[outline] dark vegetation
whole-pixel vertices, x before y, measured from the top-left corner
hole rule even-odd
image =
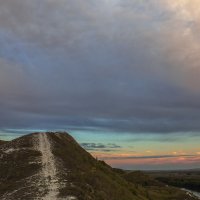
[[[157,171],[159,172],[153,172],[149,173],[150,176],[155,179],[166,184],[182,188],[184,188],[199,192],[200,192],[200,170],[186,170],[184,171],[171,171],[163,172]]]
[[[119,170],[117,170],[121,175],[121,176],[125,178],[125,180],[134,184],[134,185],[137,189],[140,188],[140,191],[142,187],[143,195],[146,195],[147,199],[150,200],[176,200],[193,199],[186,196],[184,192],[174,187],[169,187],[167,186],[163,183],[157,180],[145,173],[140,171],[136,171],[130,172],[124,171],[119,172]]]

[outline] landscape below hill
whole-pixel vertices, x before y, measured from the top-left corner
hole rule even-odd
[[[164,183],[170,185],[177,187],[189,189],[198,192],[200,192],[200,169],[195,169],[197,170],[184,170],[176,171],[178,170],[170,171],[160,171],[148,172],[149,175],[156,180]]]
[[[8,142],[0,141],[0,200],[36,200],[40,199],[45,200],[195,200],[200,199],[189,192],[176,188],[183,187],[193,189],[184,185],[174,183],[173,180],[176,179],[176,183],[182,182],[182,175],[178,173],[172,175],[169,173],[164,175],[160,173],[146,173],[138,171],[127,171],[112,168],[103,161],[98,160],[94,158],[86,151],[68,134],[64,132],[47,132],[45,133],[33,133],[13,140]],[[199,172],[188,174],[188,171],[184,176],[186,181],[193,180],[199,180]],[[177,187],[169,186],[170,185],[178,186]]]

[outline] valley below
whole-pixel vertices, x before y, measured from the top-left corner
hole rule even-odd
[[[168,185],[171,185],[175,187],[182,188],[183,188],[200,193],[200,169],[196,169],[194,170],[183,170],[165,171],[159,171],[147,172],[149,176],[150,175],[153,178]]]
[[[146,173],[151,177],[158,181],[170,186],[176,187],[181,189],[184,191],[188,192],[188,194],[191,194],[199,198],[200,200],[200,169],[193,169],[189,170],[183,170],[165,171],[160,171],[144,172]]]

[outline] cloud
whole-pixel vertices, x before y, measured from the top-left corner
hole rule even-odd
[[[200,5],[198,0],[178,0],[174,2],[169,0],[157,1],[139,1],[135,0],[101,1],[62,0],[54,1],[8,0],[0,3],[0,95],[0,130],[10,129],[75,129],[141,133],[161,133],[200,132],[200,127],[199,123],[200,117],[199,64],[199,56],[200,46],[198,25],[200,17],[199,13]]]
[[[117,150],[121,148],[121,146],[114,144],[110,144],[94,143],[81,143],[80,145],[85,149],[89,151],[99,151],[106,152],[113,151]]]
[[[113,157],[101,157],[101,159],[106,160],[135,160],[142,159],[140,160],[147,159],[155,159],[170,158],[195,158],[198,156],[194,155],[184,155],[180,154],[182,155],[160,155],[144,156],[125,156],[121,157],[123,156],[117,157],[119,156]]]

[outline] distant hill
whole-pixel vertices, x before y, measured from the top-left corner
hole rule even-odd
[[[141,172],[136,172],[128,174],[122,170],[117,170],[112,168],[102,161],[98,161],[82,148],[69,134],[57,132],[53,133],[36,133],[30,134],[0,145],[0,200],[24,200],[35,199],[52,200],[170,200],[195,200],[195,198],[180,190],[166,186],[154,180]]]

